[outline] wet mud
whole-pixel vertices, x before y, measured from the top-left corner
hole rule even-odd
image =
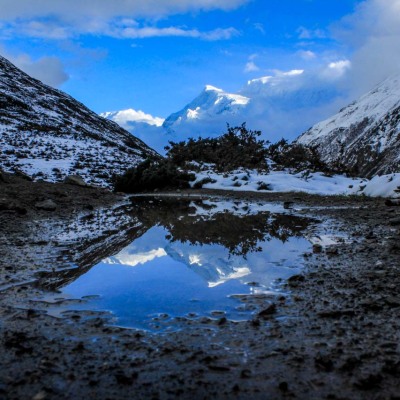
[[[112,326],[113,315],[106,312],[70,311],[58,319],[45,311],[50,305],[38,302],[44,293],[53,293],[61,286],[76,279],[103,258],[116,253],[145,231],[155,221],[148,206],[142,216],[125,212],[132,199],[96,189],[57,184],[35,183],[7,176],[7,182],[0,183],[0,343],[1,352],[0,398],[9,399],[209,399],[288,399],[398,399],[400,391],[400,298],[398,291],[400,280],[400,208],[386,205],[383,199],[324,197],[290,194],[233,193],[204,191],[176,194],[180,196],[215,197],[225,196],[239,200],[268,201],[295,209],[296,215],[302,215],[315,221],[304,227],[304,234],[314,240],[313,250],[304,255],[304,268],[301,273],[281,282],[282,294],[239,295],[237,301],[255,311],[247,322],[233,322],[218,313],[210,317],[192,318],[181,317],[167,323],[176,325],[176,331],[161,334]],[[201,222],[189,239],[179,224],[173,226],[175,237],[196,242],[203,229]],[[228,242],[234,251],[241,251],[253,241]],[[166,213],[157,223],[171,224],[170,216]]]

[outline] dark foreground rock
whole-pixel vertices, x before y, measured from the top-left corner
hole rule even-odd
[[[344,232],[343,241],[329,248],[322,246],[320,252],[305,255],[306,270],[288,282],[286,288],[291,294],[276,297],[260,296],[250,299],[241,296],[241,301],[254,301],[257,311],[249,322],[235,323],[223,317],[175,320],[176,332],[161,335],[109,326],[111,316],[105,313],[83,312],[69,312],[61,318],[52,317],[31,300],[43,293],[43,287],[28,282],[38,277],[32,273],[40,270],[44,274],[65,270],[61,279],[70,279],[69,274],[80,271],[65,269],[68,258],[61,250],[66,248],[73,257],[72,261],[83,269],[97,261],[93,257],[105,244],[116,251],[142,229],[132,217],[122,214],[117,206],[122,199],[110,193],[69,185],[53,185],[14,181],[9,184],[2,184],[1,202],[15,201],[28,212],[23,215],[6,207],[0,211],[1,230],[0,253],[1,282],[0,301],[0,398],[12,399],[247,399],[398,399],[400,391],[400,299],[398,292],[400,281],[400,252],[390,244],[399,240],[397,229],[389,222],[400,215],[397,207],[387,207],[382,200],[317,197],[296,194],[293,207],[329,223],[311,228],[309,234],[314,235],[325,229]],[[88,230],[76,242],[48,243],[47,226],[54,232],[60,227],[72,227],[76,220]],[[256,200],[293,201],[293,195],[235,194],[231,196],[249,197]],[[51,198],[58,206],[52,213],[34,208],[35,202]],[[92,236],[90,232],[99,223],[104,229]],[[32,251],[44,257],[32,257]],[[106,223],[108,219],[112,221],[113,228]]]

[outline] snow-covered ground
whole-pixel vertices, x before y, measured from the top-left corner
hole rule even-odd
[[[343,175],[327,175],[320,172],[312,173],[308,172],[294,173],[288,170],[278,171],[272,171],[268,173],[260,173],[254,170],[246,170],[242,169],[234,171],[228,174],[215,172],[210,168],[208,168],[196,173],[196,181],[192,182],[192,186],[206,178],[209,178],[216,182],[203,184],[203,188],[239,191],[282,192],[303,192],[311,194],[324,195],[364,195],[374,197],[400,197],[400,193],[396,192],[400,189],[400,173],[388,174],[390,175],[377,176],[370,180],[359,178],[350,178]]]

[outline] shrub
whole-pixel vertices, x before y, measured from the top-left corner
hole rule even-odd
[[[194,174],[190,174],[181,170],[169,160],[165,159],[159,159],[155,160],[147,159],[128,171],[124,175],[116,177],[114,185],[115,191],[119,191],[129,193],[135,193],[159,189],[175,189],[188,188],[190,187],[189,182],[194,180],[195,178]]]
[[[195,183],[193,186],[194,189],[200,189],[204,186],[203,185],[210,183],[216,183],[216,180],[209,177],[206,177]]]
[[[306,169],[314,171],[330,171],[326,164],[322,161],[314,148],[307,147],[303,145],[294,143],[295,144],[288,144],[287,140],[283,139],[278,142],[269,146],[267,150],[268,156],[278,167],[287,168],[292,168],[296,170],[301,171]]]
[[[266,147],[267,142],[258,138],[262,133],[258,131],[247,130],[245,122],[241,126],[233,127],[227,126],[227,132],[218,138],[201,138],[195,139],[191,138],[186,142],[169,142],[171,145],[166,147],[167,153],[167,157],[176,165],[183,167],[189,162],[193,161],[201,163],[207,163],[214,164],[217,170],[222,172],[229,171],[242,167],[254,169],[267,170],[268,168],[266,161],[267,151]]]
[[[258,182],[258,185],[257,190],[259,191],[263,190],[267,191],[271,190],[271,189],[270,185],[264,182]]]

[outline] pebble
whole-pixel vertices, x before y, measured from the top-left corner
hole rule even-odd
[[[35,208],[39,210],[51,211],[55,211],[57,209],[57,205],[53,200],[49,199],[43,201],[35,203]]]

